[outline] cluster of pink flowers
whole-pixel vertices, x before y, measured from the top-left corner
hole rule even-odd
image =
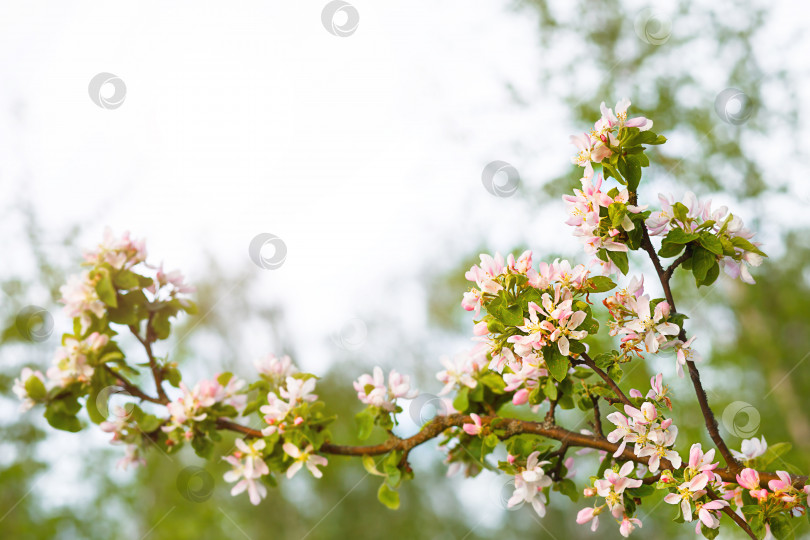
[[[602,115],[594,125],[594,129],[581,135],[571,136],[571,140],[578,150],[578,154],[572,158],[571,162],[584,168],[584,176],[590,179],[593,175],[593,163],[598,163],[613,154],[610,147],[618,145],[617,133],[624,127],[637,127],[641,131],[646,131],[652,128],[653,122],[644,117],[627,118],[627,110],[632,102],[625,98],[616,103],[615,112],[602,102],[600,108]]]
[[[535,451],[528,456],[526,467],[519,471],[514,477],[515,490],[506,505],[510,508],[525,502],[531,504],[537,514],[541,517],[545,516],[547,499],[542,490],[552,484],[552,479],[546,475],[543,466],[551,463],[547,461],[539,461],[539,451]]]
[[[640,356],[642,351],[641,344],[648,353],[655,353],[663,349],[674,350],[676,358],[676,371],[679,377],[684,377],[683,367],[687,361],[698,362],[702,360],[701,355],[691,347],[696,337],[692,337],[684,342],[676,337],[680,330],[676,324],[667,321],[671,311],[668,301],[661,301],[652,309],[649,295],[644,293],[643,276],[632,278],[627,286],[602,301],[608,309],[611,319],[609,323],[611,336],[621,336],[621,348],[626,354],[634,353]]]
[[[583,311],[574,311],[572,306],[574,298],[571,290],[559,283],[554,287],[554,298],[547,292],[542,295],[541,306],[532,301],[528,303],[529,317],[524,319],[524,324],[517,328],[526,334],[512,336],[507,340],[514,345],[514,349],[517,355],[530,361],[537,352],[549,343],[556,343],[560,353],[566,357],[569,353],[569,339],[582,340],[587,336],[588,332],[584,330],[577,330],[588,315]]]
[[[679,505],[684,520],[690,523],[693,519],[692,503],[694,504],[698,519],[696,526],[696,533],[700,533],[701,523],[709,528],[716,529],[720,525],[719,514],[723,508],[729,506],[727,501],[720,499],[706,500],[707,486],[710,482],[719,491],[721,487],[720,480],[713,472],[719,465],[714,459],[715,450],[711,449],[704,453],[700,443],[696,443],[691,446],[689,460],[684,470],[685,479],[674,491],[665,496],[664,501],[669,504]]]
[[[91,314],[100,319],[106,312],[106,306],[99,298],[89,271],[83,272],[69,276],[65,284],[59,289],[62,296],[60,301],[65,304],[64,312],[70,319],[78,318],[83,332],[91,325]]]
[[[283,386],[278,389],[278,393],[272,391],[267,394],[268,404],[261,407],[260,412],[264,415],[264,419],[268,426],[261,431],[264,436],[268,436],[277,432],[282,434],[293,426],[301,425],[304,421],[304,417],[293,413],[299,405],[316,401],[318,396],[313,393],[317,381],[313,378],[298,378],[288,375]]]
[[[167,408],[170,415],[169,424],[162,427],[163,431],[168,433],[177,429],[184,430],[184,434],[187,439],[193,438],[194,434],[191,430],[186,431],[190,421],[197,422],[204,421],[207,417],[205,410],[219,403],[233,407],[239,412],[243,411],[247,402],[247,396],[240,392],[246,383],[242,380],[233,377],[224,385],[220,384],[217,379],[200,381],[193,389],[189,389],[184,382],[179,383],[182,395],[168,404]]]
[[[505,259],[499,254],[492,256],[481,254],[481,266],[475,265],[466,274],[467,279],[475,282],[478,287],[465,294],[462,304],[467,310],[479,313],[486,296],[499,293],[510,276],[521,276],[525,278],[525,286],[543,291],[539,303],[532,301],[528,303],[528,317],[524,317],[523,324],[515,327],[520,332],[509,337],[505,346],[496,342],[497,336],[491,335],[485,321],[477,323],[474,330],[477,340],[487,344],[491,358],[489,369],[503,375],[507,392],[514,392],[513,403],[519,405],[526,403],[531,389],[537,386],[539,379],[548,375],[541,350],[548,345],[555,345],[563,356],[570,355],[571,340],[581,341],[589,333],[580,327],[587,317],[587,313],[574,308],[575,295],[583,293],[589,273],[584,265],[571,266],[567,260],[556,260],[550,264],[543,262],[533,269],[531,251],[526,251],[516,259],[511,254]],[[481,368],[481,363],[456,365],[444,360],[445,369],[437,377],[446,384],[443,393],[449,392],[456,384],[475,388],[476,382],[474,376]]]
[[[270,354],[254,361],[254,366],[259,374],[271,382],[277,384],[283,383],[287,377],[295,375],[298,371],[297,367],[293,364],[291,359],[287,354],[279,358],[272,354]]]
[[[363,374],[352,384],[359,400],[364,404],[379,408],[388,412],[395,412],[397,398],[413,399],[418,393],[415,389],[411,389],[410,382],[410,377],[401,374],[394,370],[389,373],[387,387],[382,369],[378,366],[373,368],[373,375]]]
[[[238,438],[235,442],[237,449],[233,454],[222,458],[232,466],[232,470],[225,473],[224,478],[228,483],[237,482],[231,490],[231,495],[235,496],[247,490],[251,504],[258,505],[268,492],[266,488],[259,479],[270,472],[262,453],[266,446],[266,442],[261,439],[250,442]]]
[[[141,450],[137,443],[140,438],[140,432],[135,424],[131,420],[131,415],[132,411],[120,406],[115,406],[112,410],[112,420],[104,421],[99,424],[100,429],[107,433],[112,433],[111,444],[126,444],[125,456],[120,459],[117,463],[118,466],[126,470],[129,465],[138,466],[143,465],[147,462],[141,455]]]
[[[570,216],[566,223],[575,228],[574,235],[583,242],[586,253],[593,255],[600,249],[611,251],[628,251],[627,244],[616,240],[622,233],[634,230],[635,225],[626,213],[618,227],[611,227],[609,217],[600,217],[600,209],[606,208],[615,203],[625,204],[628,212],[638,213],[644,210],[646,206],[628,205],[629,193],[626,189],[620,191],[613,197],[601,191],[602,178],[600,174],[593,183],[590,177],[581,178],[582,189],[574,189],[574,195],[564,195],[563,200],[567,203]]]
[[[659,194],[661,210],[650,215],[646,222],[650,234],[654,236],[664,236],[675,227],[692,234],[702,227],[729,241],[739,238],[749,241],[754,237],[754,233],[745,227],[743,221],[737,216],[730,214],[726,206],[722,206],[712,211],[710,201],[701,202],[693,192],[687,192],[682,201],[676,201],[672,195],[666,196]],[[735,246],[735,257],[724,256],[720,260],[720,265],[731,278],[739,278],[750,285],[755,282],[748,268],[759,266],[763,260],[760,254]],[[674,206],[678,202],[686,208],[685,218],[676,217]],[[760,243],[752,241],[751,245],[758,247]]]
[[[590,522],[592,531],[597,530],[599,523],[599,516],[604,510],[606,505],[611,514],[619,525],[622,536],[627,537],[636,528],[642,527],[641,521],[626,514],[623,498],[624,490],[630,488],[636,488],[642,485],[642,481],[628,476],[634,471],[634,464],[630,462],[625,462],[618,471],[611,469],[605,471],[604,478],[595,480],[593,487],[585,488],[584,493],[586,497],[597,495],[605,499],[605,504],[598,506],[584,508],[578,512],[576,520],[577,524],[584,524]]]
[[[86,251],[84,254],[85,261],[92,266],[96,266],[100,264],[107,263],[113,268],[118,270],[127,269],[137,264],[145,261],[147,254],[144,240],[135,240],[131,239],[128,231],[124,232],[121,237],[115,237],[111,229],[107,227],[104,232],[102,243],[93,251]]]
[[[455,388],[467,387],[471,389],[475,389],[478,383],[476,377],[487,367],[487,356],[488,347],[484,344],[480,344],[470,350],[457,354],[452,357],[446,356],[441,357],[440,361],[445,369],[438,372],[436,377],[444,386],[439,395],[445,395],[451,392]]]
[[[621,442],[613,457],[619,457],[625,449],[628,443],[634,443],[634,454],[639,457],[648,457],[648,467],[651,473],[658,471],[661,458],[667,459],[676,469],[680,467],[682,462],[681,457],[673,448],[678,432],[677,426],[673,425],[672,419],[666,419],[659,415],[656,405],[651,401],[644,401],[639,408],[625,405],[624,410],[627,416],[617,411],[608,415],[607,419],[617,427],[607,436],[608,440],[613,443]],[[659,400],[666,393],[662,386],[662,377],[660,373],[651,379],[652,392],[647,399]]]
[[[48,377],[55,386],[66,386],[74,382],[89,382],[94,372],[93,363],[95,356],[109,343],[109,336],[93,332],[83,340],[79,340],[72,337],[65,338],[64,345],[58,348],[54,360],[54,365],[47,370]]]
[[[648,353],[657,353],[659,348],[670,340],[670,336],[677,336],[680,330],[678,325],[667,321],[671,311],[668,301],[661,301],[652,309],[649,295],[644,294],[643,278],[633,277],[628,286],[602,301],[608,309],[611,317],[610,326],[610,336],[616,336],[621,335],[621,346],[624,352],[641,352],[639,347],[642,343]]]

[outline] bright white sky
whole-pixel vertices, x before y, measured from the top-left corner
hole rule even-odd
[[[246,253],[250,240],[260,232],[281,236],[288,248],[287,262],[276,271],[255,270],[266,289],[268,303],[282,297],[306,367],[318,369],[318,342],[357,312],[387,304],[404,314],[420,312],[421,300],[412,288],[392,288],[394,278],[468,251],[485,237],[491,246],[544,242],[544,249],[572,251],[577,245],[562,222],[563,205],[538,218],[520,198],[496,199],[481,186],[481,169],[493,159],[513,163],[527,184],[536,185],[569,167],[569,134],[581,130],[536,82],[541,66],[556,62],[542,55],[535,21],[528,12],[510,12],[507,2],[353,1],[360,14],[359,30],[345,39],[329,34],[320,23],[324,0],[220,3],[207,2],[57,3],[6,3],[0,6],[0,190],[4,208],[19,191],[32,201],[55,240],[63,228],[79,222],[85,226],[84,246],[96,242],[106,225],[147,238],[151,258],[183,270],[192,282],[206,275],[204,253],[211,252],[232,272],[253,267]],[[126,99],[120,108],[105,111],[89,100],[88,83],[99,72],[112,72],[127,83]],[[790,1],[778,4],[773,27],[786,35],[801,24]],[[507,82],[532,101],[524,108],[511,101]],[[313,317],[314,306],[330,309],[330,316]],[[403,314],[402,327],[423,324]],[[23,263],[4,256],[13,272]],[[803,185],[798,192],[810,204],[810,191]]]

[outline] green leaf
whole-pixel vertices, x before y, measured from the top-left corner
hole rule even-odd
[[[207,458],[211,456],[214,448],[214,444],[208,436],[204,435],[196,435],[191,440],[192,447],[197,455],[202,458]]]
[[[769,523],[771,532],[776,539],[780,540],[784,539],[791,540],[795,537],[788,517],[784,514],[778,514],[769,518]]]
[[[56,429],[72,432],[76,432],[80,431],[82,427],[80,422],[76,416],[76,414],[81,407],[78,402],[76,396],[71,395],[53,401],[48,404],[45,411],[44,416],[50,425]]]
[[[653,494],[657,490],[651,485],[647,484],[643,484],[636,488],[628,489],[625,491],[633,497],[642,498]]]
[[[634,134],[627,138],[624,142],[624,146],[631,147],[640,145],[645,144],[654,144],[658,136],[654,132],[648,131],[640,131]]]
[[[658,255],[664,258],[669,258],[674,257],[678,255],[682,252],[686,245],[687,244],[669,242],[665,239],[662,243],[662,247],[658,250]]]
[[[138,428],[145,433],[151,433],[155,431],[159,428],[162,423],[161,419],[151,414],[143,414],[137,421]]]
[[[469,401],[468,396],[469,392],[469,388],[465,386],[459,391],[453,401],[453,406],[457,411],[462,412],[466,411],[469,406]]]
[[[95,287],[96,292],[100,300],[110,307],[117,307],[116,291],[113,285],[109,270],[106,268],[102,267],[95,270],[92,277],[97,280]]]
[[[607,255],[620,270],[623,274],[627,274],[629,270],[629,264],[627,254],[626,252],[614,251],[607,251]]]
[[[764,454],[756,458],[755,463],[758,469],[766,469],[772,462],[791,450],[792,446],[790,443],[784,442],[769,445]]]
[[[362,463],[366,471],[370,474],[377,476],[385,477],[386,475],[378,470],[375,463],[373,458],[369,455],[363,455],[362,459]]]
[[[380,502],[390,509],[397,510],[400,505],[399,493],[393,490],[384,482],[380,487],[377,495]]]
[[[627,175],[628,189],[631,193],[637,191],[641,178],[641,166],[639,161],[636,156],[629,156],[626,158],[627,162]]]
[[[140,282],[136,274],[128,270],[121,270],[116,273],[113,279],[114,284],[118,289],[127,290],[138,288],[140,286]]]
[[[562,381],[567,375],[570,364],[569,358],[560,354],[555,344],[550,347],[551,353],[545,355],[545,360],[550,374],[558,381]]]
[[[569,497],[572,502],[576,502],[579,497],[579,492],[575,484],[572,480],[568,479],[564,479],[557,483],[555,487],[563,494]]]
[[[605,276],[595,276],[588,279],[587,290],[591,293],[597,293],[606,292],[611,290],[616,287],[616,283],[615,283],[609,278]]]
[[[732,245],[743,250],[756,253],[762,256],[767,257],[767,255],[754,245],[746,239],[741,237],[735,237],[731,239]]]
[[[169,320],[170,314],[166,309],[156,312],[151,322],[151,326],[154,331],[157,338],[161,340],[169,337],[171,329],[171,324]]]
[[[545,395],[541,387],[539,386],[534,387],[530,393],[528,398],[530,405],[537,405],[545,399]]]
[[[556,386],[552,377],[548,377],[544,389],[545,395],[551,400],[556,400],[558,396],[558,391]]]
[[[685,205],[680,202],[676,202],[676,203],[672,205],[672,209],[673,215],[677,220],[683,223],[687,222],[687,217],[689,210]]]
[[[495,448],[499,444],[500,440],[495,433],[490,433],[485,437],[483,442],[487,447],[491,448]]]
[[[609,216],[611,223],[614,228],[618,227],[622,222],[624,217],[627,213],[627,208],[625,204],[618,202],[614,202],[609,205],[608,210]]]
[[[34,375],[32,375],[25,381],[24,385],[26,392],[34,401],[39,401],[44,399],[47,395],[47,391],[41,379]]]
[[[707,250],[719,256],[723,256],[723,247],[718,237],[711,233],[706,231],[700,233],[699,241],[701,245]]]
[[[710,267],[703,282],[703,285],[708,286],[714,283],[719,276],[720,267],[719,266],[719,262],[715,261],[714,265]]]
[[[366,408],[355,416],[358,427],[358,438],[361,440],[366,440],[371,435],[374,425],[374,421],[375,417],[370,408]]]
[[[524,313],[522,307],[518,305],[513,305],[503,309],[501,313],[502,313],[502,320],[505,325],[510,326],[519,326],[523,324],[524,320]]]
[[[696,281],[696,285],[699,286],[704,282],[711,267],[717,263],[715,255],[701,247],[696,247],[693,249],[692,260],[692,271]]]
[[[691,242],[700,238],[700,234],[691,233],[687,233],[683,230],[679,228],[672,228],[665,237],[663,241],[676,244],[685,244]]]
[[[701,523],[701,532],[705,538],[712,540],[719,535],[719,528],[708,528],[705,524]]]

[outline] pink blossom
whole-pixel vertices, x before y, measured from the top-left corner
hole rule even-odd
[[[745,488],[750,490],[759,489],[760,483],[759,473],[755,470],[750,468],[745,468],[741,473],[736,475],[736,478],[739,485]]]
[[[472,424],[468,423],[463,423],[462,428],[467,434],[471,436],[475,436],[481,433],[482,429],[481,417],[477,414],[471,412],[470,416],[473,422]]]
[[[399,398],[411,399],[416,396],[416,391],[410,389],[410,377],[399,374],[395,369],[390,371],[388,379],[388,385],[385,384],[385,379],[382,369],[378,366],[373,369],[373,375],[363,374],[353,384],[360,401],[366,404],[391,412],[396,408],[395,400]]]
[[[763,435],[760,439],[754,438],[743,440],[741,444],[741,452],[731,450],[732,454],[737,460],[744,461],[749,461],[764,454],[768,447],[768,445]]]
[[[599,524],[599,520],[598,516],[601,511],[601,508],[588,507],[582,509],[577,513],[576,522],[578,524],[584,524],[591,521],[591,531],[596,531]]]
[[[705,453],[702,452],[702,447],[700,443],[694,443],[691,447],[689,457],[688,466],[692,471],[697,472],[711,471],[718,467],[719,463],[712,463],[715,455],[715,449],[711,449]]]
[[[714,529],[718,528],[720,524],[720,519],[719,512],[725,507],[729,506],[728,502],[724,500],[713,500],[706,503],[697,503],[696,506],[699,520],[708,527]],[[696,531],[701,527],[698,523]]]
[[[666,494],[664,501],[669,504],[680,504],[683,517],[685,521],[693,521],[693,514],[691,504],[692,500],[696,499],[705,494],[704,489],[709,479],[708,473],[701,473],[688,481],[684,482],[677,487],[678,492]]]
[[[623,537],[628,537],[636,527],[640,528],[642,527],[642,523],[639,519],[635,518],[631,518],[625,515],[620,523],[620,532]]]
[[[512,402],[515,406],[519,406],[524,404],[528,402],[529,390],[524,388],[517,391],[513,396]]]
[[[302,467],[306,467],[315,478],[321,478],[324,474],[316,467],[321,466],[326,466],[328,462],[327,458],[313,453],[313,445],[308,445],[303,451],[291,443],[287,442],[283,444],[283,449],[286,454],[294,459],[293,463],[287,470],[286,474],[287,478],[292,478]]]
[[[81,273],[69,276],[65,285],[60,288],[61,297],[60,302],[65,304],[64,313],[71,318],[79,318],[82,331],[86,331],[91,323],[91,314],[99,319],[103,318],[106,312],[106,306],[99,298],[96,292],[94,284],[90,278],[90,271],[85,271]]]
[[[254,361],[254,365],[258,373],[272,380],[278,382],[284,381],[286,377],[294,375],[298,371],[289,356],[285,355],[279,358],[272,354],[269,354]]]

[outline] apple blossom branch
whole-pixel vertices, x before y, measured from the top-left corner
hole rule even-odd
[[[321,446],[320,451],[327,454],[350,456],[374,456],[387,454],[393,451],[408,451],[441,435],[448,429],[472,422],[470,415],[453,414],[435,418],[424,426],[417,434],[407,438],[392,436],[380,444],[355,446],[335,444],[327,442]],[[588,448],[605,451],[613,455],[619,446],[599,437],[575,432],[556,425],[550,426],[546,423],[495,416],[485,416],[480,418],[484,425],[491,425],[494,421],[504,433],[500,438],[504,440],[523,434],[534,434],[559,441],[567,446]],[[221,418],[217,420],[218,427],[256,438],[262,438],[262,432],[226,419]],[[728,468],[719,468],[714,470],[725,482],[736,483],[736,471]],[[616,459],[646,464],[646,460],[637,456],[629,449],[625,449]],[[762,487],[767,487],[767,483],[778,478],[776,474],[765,471],[758,471]],[[801,489],[807,482],[807,476],[795,476],[794,486]],[[673,470],[672,464],[662,459],[661,470]],[[660,474],[649,478],[660,479]]]
[[[720,434],[718,423],[708,402],[708,398],[702,384],[698,369],[693,361],[687,359],[687,365],[690,376],[707,429],[711,438],[726,462],[728,468],[736,472],[742,469],[742,465],[736,460]],[[642,230],[643,236],[641,246],[648,254],[659,278],[660,283],[663,288],[666,299],[673,313],[677,313],[673,295],[670,284],[670,279],[675,268],[691,256],[688,249],[665,271],[662,266],[660,260],[652,243],[646,225]],[[686,331],[681,327],[678,336],[682,343],[686,341]]]

